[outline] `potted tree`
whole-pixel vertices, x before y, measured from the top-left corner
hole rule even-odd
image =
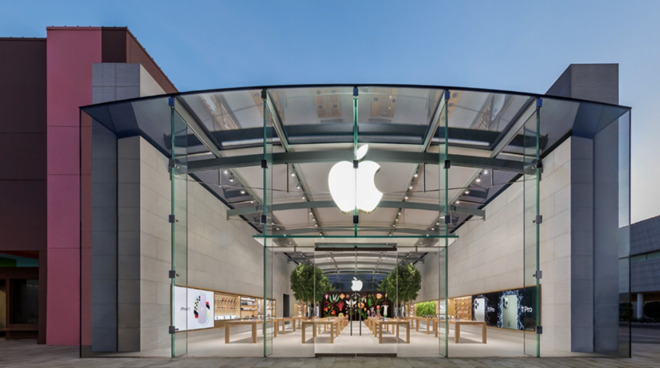
[[[311,304],[311,308],[308,317],[313,313],[315,302],[320,302],[326,292],[332,291],[332,287],[328,278],[321,269],[315,266],[306,264],[298,264],[291,274],[290,277],[291,288],[293,292],[295,299],[307,303]]]
[[[410,302],[416,299],[421,286],[421,275],[418,269],[413,264],[409,264],[405,265],[399,265],[379,284],[379,288],[388,294],[388,298],[398,304],[398,305]]]

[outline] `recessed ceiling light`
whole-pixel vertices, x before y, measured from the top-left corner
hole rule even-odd
[[[224,169],[223,172],[226,176],[229,172],[227,169]]]
[[[468,190],[467,190],[464,192],[466,195],[471,193],[470,192],[469,190]]]
[[[481,180],[482,179],[478,178],[476,180],[477,183],[481,182]]]
[[[408,187],[409,190],[412,190],[413,188],[412,184],[411,186]]]
[[[256,202],[254,200],[250,200],[250,203],[253,204]]]
[[[397,222],[400,220],[397,218],[394,220]]]
[[[291,172],[291,177],[295,177],[296,176],[295,172]]]
[[[459,204],[460,202],[460,200],[456,200],[455,203],[455,204]]]
[[[483,172],[483,174],[487,175],[489,173],[488,169],[484,169]]]
[[[242,195],[246,194],[246,191],[245,190],[241,190],[240,192]]]
[[[410,197],[406,196],[405,195],[404,200],[408,200],[408,198]]]
[[[418,177],[418,173],[416,172],[414,175],[415,179],[416,178]]]
[[[392,223],[392,227],[395,227],[397,225],[393,224]]]
[[[231,176],[230,174],[229,181],[233,183],[235,180],[235,179],[232,174]]]
[[[300,190],[301,189],[301,185],[299,183],[296,187],[296,189]]]
[[[305,196],[300,197],[303,199],[301,200],[305,200],[306,199]]]

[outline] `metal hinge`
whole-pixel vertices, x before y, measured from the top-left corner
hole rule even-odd
[[[540,216],[536,216],[535,220],[533,222],[538,224],[542,224],[543,220],[542,215],[538,215]]]
[[[451,160],[445,160],[444,163],[444,168],[446,169],[450,169],[451,164],[450,161]]]
[[[536,330],[537,334],[542,334],[543,329],[541,325],[540,325],[536,327]]]
[[[168,276],[170,279],[174,279],[177,275],[175,270],[169,270],[168,272]]]
[[[264,169],[268,168],[267,160],[263,159],[261,161],[261,168]]]
[[[170,223],[175,223],[176,221],[175,215],[171,214],[168,217],[169,224]]]
[[[175,333],[177,329],[176,330],[175,326],[169,326],[168,330],[169,332],[169,334],[173,334]]]
[[[541,270],[537,270],[533,275],[533,277],[539,280],[542,279],[542,272]]]

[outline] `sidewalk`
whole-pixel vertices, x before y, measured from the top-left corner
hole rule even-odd
[[[185,358],[173,359],[151,358],[78,358],[78,348],[39,345],[33,340],[0,340],[0,367],[91,367],[95,368],[142,367],[263,367],[271,368],[300,367],[339,368],[430,367],[545,367],[549,368],[562,367],[657,367],[660,360],[660,345],[652,344],[633,344],[633,359],[582,358],[484,358],[480,359],[394,358],[295,358],[291,359],[279,358],[244,358],[240,359],[218,358]]]

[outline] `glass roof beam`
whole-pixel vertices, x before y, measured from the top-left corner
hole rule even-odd
[[[335,201],[306,201],[304,202],[276,203],[269,206],[272,212],[286,210],[312,208],[332,208],[336,207]],[[404,201],[381,201],[378,207],[385,208],[406,208],[433,211],[438,211],[438,204],[432,203],[425,203]],[[251,213],[256,213],[262,210],[262,206],[251,206],[227,210],[227,218],[234,216],[243,215]],[[458,206],[451,206],[450,211],[458,213],[482,217],[485,217],[485,211],[476,209]]]

